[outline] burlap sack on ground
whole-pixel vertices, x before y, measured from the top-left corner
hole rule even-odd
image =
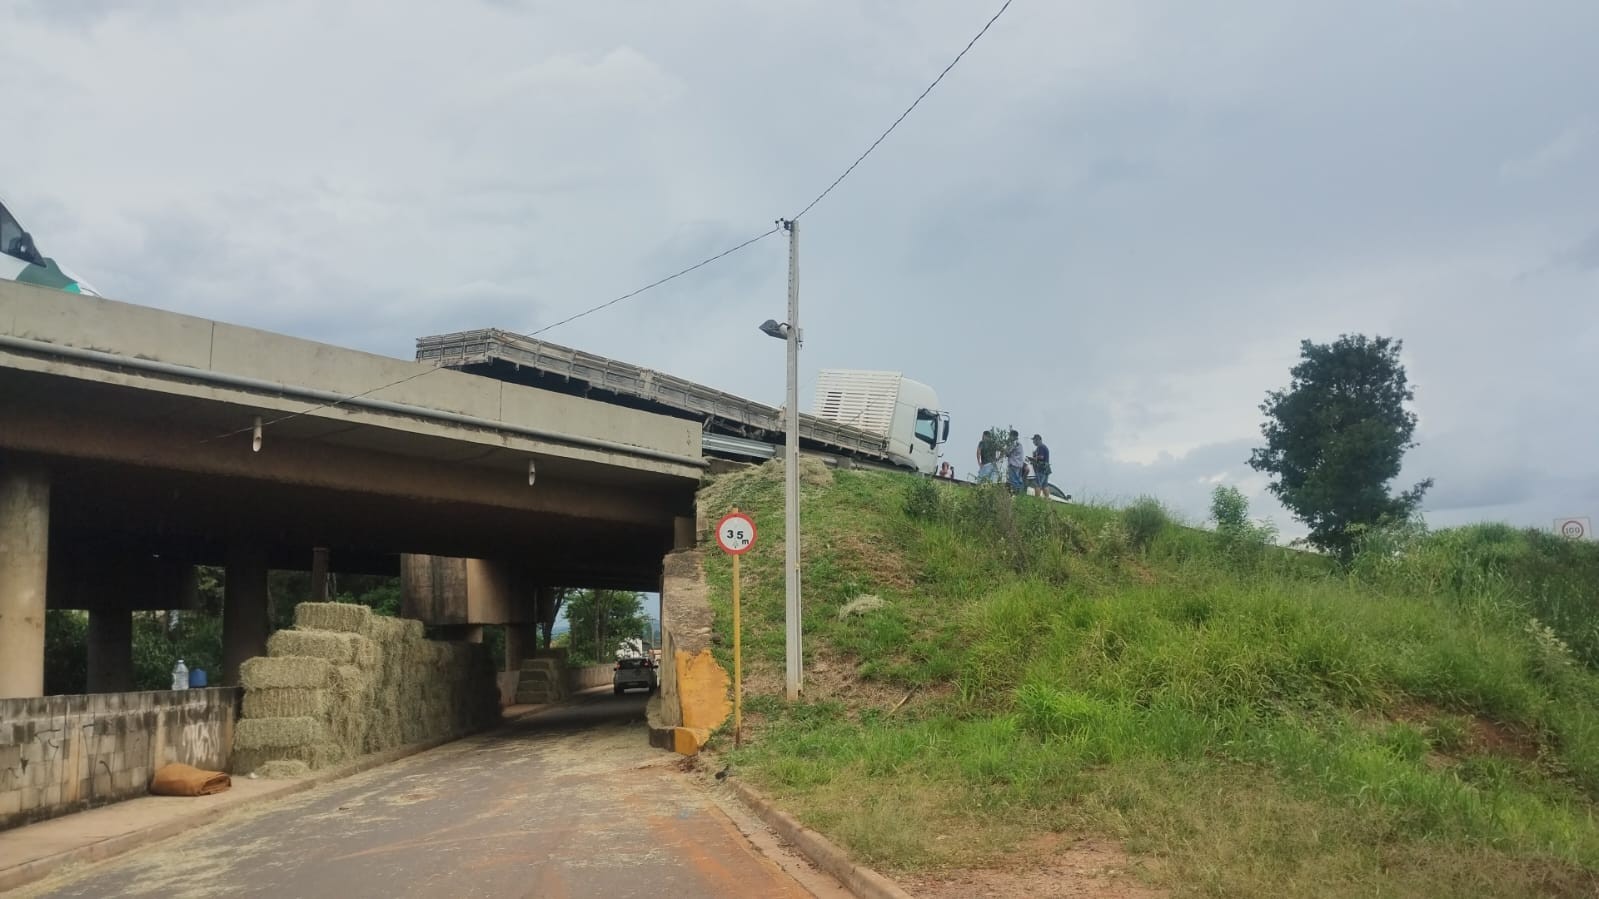
[[[153,795],[177,796],[201,796],[223,792],[231,787],[231,779],[226,773],[202,770],[185,764],[174,763],[162,766],[154,774],[148,787]]]

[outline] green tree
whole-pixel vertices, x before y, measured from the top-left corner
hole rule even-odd
[[[1433,480],[1427,479],[1395,496],[1388,485],[1399,474],[1405,451],[1417,445],[1412,439],[1417,417],[1404,405],[1415,398],[1400,360],[1401,340],[1345,334],[1332,344],[1301,343],[1301,361],[1291,370],[1292,382],[1286,390],[1271,391],[1260,408],[1267,417],[1261,428],[1267,444],[1254,450],[1248,462],[1254,469],[1275,476],[1268,489],[1309,528],[1308,541],[1346,561],[1353,555],[1355,526],[1370,527],[1407,517],[1416,509]]]
[[[615,659],[615,649],[627,638],[645,636],[648,625],[644,614],[642,596],[632,592],[608,590],[576,590],[568,593],[565,600],[567,619],[570,628],[569,643],[569,659],[575,663],[593,662],[601,663]]]

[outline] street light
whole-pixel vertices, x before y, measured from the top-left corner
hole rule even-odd
[[[798,353],[802,338],[798,315],[798,226],[795,220],[780,220],[778,225],[788,231],[790,239],[788,321],[781,323],[770,319],[759,326],[762,332],[774,338],[784,340],[787,346],[787,380],[785,474],[785,552],[786,694],[789,701],[798,700],[802,681],[802,637],[801,614],[799,493],[799,425],[797,373]]]

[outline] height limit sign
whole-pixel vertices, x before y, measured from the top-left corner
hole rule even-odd
[[[756,528],[752,518],[747,514],[735,510],[723,518],[717,526],[717,541],[721,548],[729,554],[736,556],[744,554],[752,548],[756,538]]]
[[[741,583],[740,558],[753,547],[756,537],[756,528],[752,517],[736,509],[721,519],[717,526],[716,537],[719,546],[732,557],[732,604],[734,680],[734,732],[735,746],[741,745],[742,731],[742,666],[741,643]]]

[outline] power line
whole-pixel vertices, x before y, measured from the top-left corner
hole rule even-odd
[[[897,118],[836,178],[790,220],[798,220],[816,206],[844,181],[891,134],[949,73],[1009,8],[1013,0],[1004,0],[1001,6],[969,41]],[[534,337],[613,306],[688,274],[739,251],[776,233],[782,227],[781,223],[768,230],[685,268],[617,297],[530,332],[527,336]],[[426,369],[368,390],[317,405],[263,422],[263,428],[345,403],[421,377],[444,366]],[[252,426],[216,435],[200,442],[207,443],[253,431],[256,426]]]
[[[421,377],[439,370],[444,366],[440,365],[418,371],[404,377],[355,394],[348,395],[268,420],[264,420],[261,424],[262,429],[325,409],[337,407],[349,402]],[[200,441],[201,445],[255,431],[255,425],[250,426],[215,435]]]
[[[681,270],[628,293],[531,332],[527,336],[536,336],[629,299],[653,288],[664,284],[745,248],[777,232],[780,226],[774,227],[739,244]]]
[[[939,74],[871,145],[814,199],[792,218],[796,220],[802,217],[819,203],[841,183],[875,150],[943,79],[975,44],[1005,12],[1011,4],[1012,0],[1006,0],[999,9]]]
[[[775,227],[687,267],[618,297],[592,307],[532,332],[529,336],[534,336],[602,310],[683,276],[745,248],[777,232],[780,226]],[[315,405],[262,422],[261,426],[263,430],[274,425],[346,403],[427,375],[445,367],[441,365],[424,369],[367,390]],[[201,445],[252,432],[256,429],[253,423],[249,426],[218,434],[200,441]]]

